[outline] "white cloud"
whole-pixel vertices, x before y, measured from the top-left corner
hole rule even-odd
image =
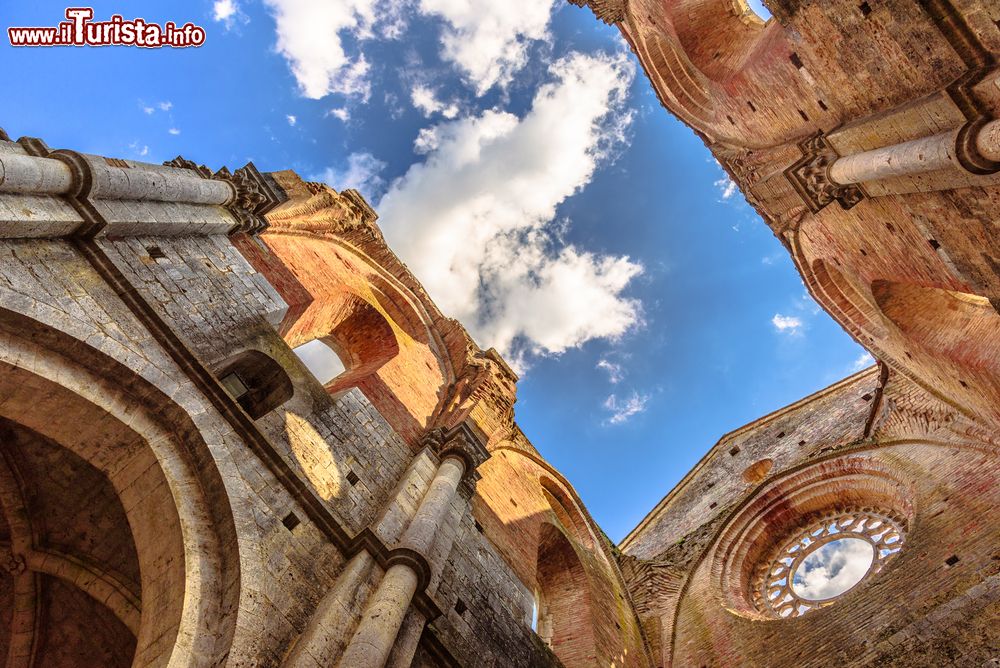
[[[169,130],[168,128],[168,133],[175,136],[181,134],[181,131],[177,128],[170,128]]]
[[[851,373],[855,373],[872,365],[875,364],[875,360],[870,353],[864,352],[854,361],[851,367]]]
[[[130,148],[140,157],[146,157],[149,153],[149,147],[146,145],[141,145],[136,141],[129,144],[129,148]]]
[[[459,114],[459,108],[454,102],[446,104],[438,99],[435,91],[427,86],[419,85],[415,85],[411,92],[411,98],[413,105],[427,117],[440,112],[446,119],[453,119]]]
[[[737,184],[727,176],[713,182],[720,192],[723,201],[728,200],[734,196],[738,191]]]
[[[555,0],[420,0],[420,10],[426,14],[439,16],[446,22],[441,39],[443,57],[456,64],[476,90],[481,96],[496,84],[504,88],[528,61],[528,48],[531,42],[549,39],[549,22]]]
[[[367,99],[370,93],[369,64],[363,53],[348,55],[343,39],[347,37],[360,41],[372,38],[376,27],[380,28],[381,35],[388,37],[396,36],[401,28],[401,10],[407,0],[342,0],[323,2],[311,0],[264,0],[272,10],[276,23],[277,49],[287,60],[302,94],[308,98],[319,99],[331,93],[338,93]]]
[[[223,23],[226,30],[230,30],[237,22],[246,23],[250,20],[242,11],[236,0],[216,0],[213,4],[213,20]]]
[[[836,596],[846,591],[859,582],[865,575],[870,567],[874,557],[872,545],[863,539],[847,537],[830,542],[808,555],[794,573],[792,587],[799,596],[811,600],[821,600]]]
[[[555,80],[539,87],[529,112],[521,118],[494,109],[422,130],[414,147],[427,157],[394,182],[378,206],[383,230],[392,247],[405,260],[445,313],[462,321],[482,344],[496,347],[519,362],[525,354],[556,354],[594,338],[617,338],[641,320],[640,303],[621,294],[643,268],[625,256],[600,255],[560,241],[559,233],[565,222],[556,220],[556,207],[590,181],[599,163],[621,144],[632,115],[624,109],[628,87],[634,76],[634,67],[624,54],[613,56],[572,54],[550,66]]]
[[[612,394],[604,401],[604,408],[612,413],[606,422],[610,424],[620,424],[625,422],[635,415],[645,411],[649,399],[649,395],[641,395],[634,391],[632,394],[624,398],[619,398],[616,394]]]
[[[148,115],[152,115],[155,111],[154,107],[148,106],[142,106],[142,111]]]
[[[297,117],[294,115],[288,114],[287,116],[286,114],[286,119],[289,125],[294,127],[296,125],[297,121]]]
[[[798,333],[801,329],[803,325],[802,320],[796,316],[788,316],[780,314],[775,314],[771,321],[777,331],[792,334]]]
[[[609,361],[609,360],[602,358],[596,363],[596,368],[606,371],[609,375],[609,379],[612,384],[617,384],[625,377],[621,365]]]
[[[328,114],[337,118],[341,121],[345,123],[350,120],[350,113],[348,109],[344,107],[337,107],[329,110]]]
[[[158,103],[158,106],[161,111],[168,111],[172,109],[173,103],[169,101],[165,101]]]
[[[381,188],[384,182],[380,174],[387,164],[368,153],[353,153],[348,158],[347,165],[344,169],[327,168],[320,174],[313,177],[313,180],[321,181],[326,183],[337,191],[353,188],[362,193],[365,197],[369,198]]]

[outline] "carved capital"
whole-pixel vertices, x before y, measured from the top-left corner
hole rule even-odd
[[[480,477],[476,469],[491,456],[485,445],[485,440],[469,419],[448,430],[437,428],[429,430],[423,437],[423,444],[430,449],[442,460],[447,457],[457,457],[463,460],[465,467],[463,481],[469,493],[474,492],[475,484]]]
[[[840,157],[822,134],[817,134],[807,139],[800,144],[803,156],[785,172],[796,190],[804,200],[811,211],[815,213],[835,201],[839,202],[843,209],[850,209],[864,198],[864,193],[859,185],[839,185],[829,178],[829,166]]]
[[[620,23],[626,18],[627,6],[627,0],[569,0],[570,3],[581,7],[589,7],[598,19],[609,25]]]
[[[15,553],[8,548],[0,552],[0,565],[5,570],[15,577],[25,572],[27,568],[25,560],[23,556]]]
[[[203,178],[208,178],[226,181],[233,186],[236,195],[225,207],[238,219],[238,224],[230,233],[260,234],[269,226],[263,215],[287,199],[283,192],[270,180],[260,173],[252,162],[248,162],[245,166],[232,172],[226,167],[221,168],[213,174],[209,168],[179,156],[163,165],[194,171]]]

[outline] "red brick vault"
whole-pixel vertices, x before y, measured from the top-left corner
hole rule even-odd
[[[52,149],[39,139],[0,137],[0,653],[9,667],[54,666],[813,666],[988,666],[1000,659],[1000,568],[998,504],[1000,242],[997,235],[1000,6],[957,1],[773,2],[765,23],[738,0],[572,0],[622,29],[664,105],[700,135],[786,247],[816,300],[880,361],[878,365],[723,437],[619,546],[610,545],[567,480],[546,462],[513,420],[517,377],[495,351],[480,349],[460,324],[440,312],[408,269],[384,243],[375,213],[358,193],[305,182],[292,172],[214,171],[182,158],[158,165]],[[291,349],[314,341],[339,360],[343,370],[320,383]]]

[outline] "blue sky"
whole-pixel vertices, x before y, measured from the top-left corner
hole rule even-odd
[[[118,13],[159,23],[192,21],[208,30],[204,47],[182,50],[119,47],[13,49],[3,39],[0,56],[11,79],[0,123],[12,136],[41,136],[52,146],[158,162],[181,155],[211,165],[236,167],[251,159],[263,170],[293,168],[306,178],[327,180],[335,188],[358,187],[378,209],[386,236],[448,314],[461,318],[483,347],[500,347],[523,373],[515,415],[539,450],[570,479],[611,539],[622,538],[724,433],[810,393],[871,362],[860,348],[808,298],[786,252],[727,179],[700,141],[661,107],[616,31],[562,0],[348,0],[328,4],[301,0],[183,0],[169,3],[95,2],[97,20]],[[17,3],[4,1],[6,25],[56,25],[66,5],[49,2]]]

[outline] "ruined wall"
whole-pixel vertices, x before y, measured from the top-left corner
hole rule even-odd
[[[996,592],[1000,566],[994,537],[1000,529],[987,511],[1000,481],[997,433],[977,427],[900,375],[881,380],[874,367],[725,437],[623,542],[622,568],[648,636],[664,665],[827,665],[831,662],[884,666],[980,665],[994,657],[1000,645],[994,624],[1000,605]],[[757,573],[771,564],[777,549],[819,518],[845,516],[865,509],[896,518],[904,530],[901,547],[883,567],[828,605],[783,619],[757,597],[771,591]]]
[[[549,490],[575,509],[576,520],[549,518],[566,531],[599,535],[569,486],[523,441],[536,460],[533,471],[492,472],[482,464],[513,431],[514,375],[494,351],[482,352],[457,323],[444,317],[385,244],[363,199],[304,183],[293,174],[262,175],[249,165],[236,177],[179,159],[164,167],[68,152],[53,153],[40,140],[0,141],[5,179],[0,184],[0,417],[10,434],[34,434],[108,482],[34,492],[33,458],[15,457],[18,438],[0,438],[0,453],[21,467],[0,497],[5,574],[0,580],[0,600],[5,601],[0,651],[13,660],[63,665],[71,654],[103,664],[312,666],[357,664],[358,638],[371,626],[385,634],[386,665],[534,666],[597,665],[612,655],[627,665],[648,666],[640,634],[606,544],[587,546],[588,576],[565,596],[618,596],[619,621],[591,618],[600,649],[586,654],[560,640],[550,649],[531,628],[537,545],[527,572],[500,549],[522,530],[476,519],[493,503],[476,490],[504,483],[521,488],[517,498],[544,497],[538,471],[545,470]],[[326,341],[347,361],[347,370],[324,386],[290,348],[312,338]],[[35,552],[52,541],[101,570],[99,578],[48,573]],[[412,572],[416,590],[400,604],[398,631],[379,622],[385,587]],[[87,523],[102,528],[106,542],[78,545],[47,538],[58,524]],[[104,631],[74,636],[74,619],[90,610]],[[29,530],[12,499],[30,495],[36,531]],[[136,546],[133,562],[118,563],[130,553],[110,538]],[[125,514],[100,515],[107,504],[120,504]],[[42,626],[30,623],[40,609],[50,616]],[[275,231],[260,237],[272,210]],[[318,219],[319,229],[291,228]],[[57,508],[78,512],[64,520]]]

